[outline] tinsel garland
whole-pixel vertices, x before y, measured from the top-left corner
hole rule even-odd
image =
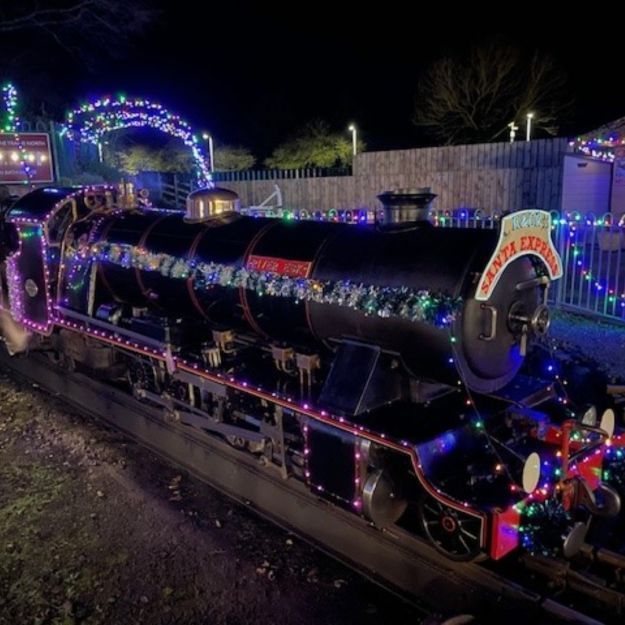
[[[568,532],[571,526],[571,516],[565,509],[561,502],[554,499],[548,499],[543,502],[532,502],[525,506],[522,512],[519,533],[521,545],[525,550],[534,555],[554,556],[558,554],[562,547],[562,536]]]
[[[440,293],[433,293],[425,289],[369,285],[347,281],[323,281],[307,278],[285,276],[276,273],[252,270],[245,267],[211,262],[197,262],[161,253],[153,253],[139,247],[126,244],[97,243],[79,253],[82,258],[94,258],[124,267],[157,272],[168,278],[179,279],[193,278],[196,289],[206,289],[216,286],[235,289],[242,288],[252,291],[261,296],[291,298],[295,300],[343,306],[381,317],[398,317],[416,322],[425,322],[440,328],[449,327],[461,306],[463,300]]]

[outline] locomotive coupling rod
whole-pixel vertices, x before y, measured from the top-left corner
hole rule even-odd
[[[625,570],[625,556],[607,549],[598,548],[586,543],[580,549],[579,555],[593,562],[596,562],[610,566],[617,569],[621,569]]]
[[[525,556],[520,557],[520,562],[528,569],[548,578],[560,589],[567,589],[571,591],[580,593],[594,600],[601,605],[608,607],[620,615],[625,614],[625,595],[608,587],[591,577],[574,570],[571,563],[542,556]]]

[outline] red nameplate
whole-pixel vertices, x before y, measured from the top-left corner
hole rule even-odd
[[[306,278],[309,274],[312,262],[291,260],[269,257],[251,255],[248,260],[247,264],[247,268],[254,271],[275,273],[281,275],[292,277]]]

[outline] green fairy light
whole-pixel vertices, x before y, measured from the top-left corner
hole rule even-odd
[[[540,554],[546,556],[554,556],[559,552],[562,542],[562,535],[567,534],[571,526],[571,516],[565,509],[561,502],[554,499],[549,499],[543,502],[532,502],[523,509],[519,529],[520,545],[531,554]]]
[[[14,87],[12,83],[7,83],[2,86],[2,96],[4,112],[4,118],[1,123],[4,130],[13,133],[18,131],[19,121],[17,114],[18,97],[16,88]]]

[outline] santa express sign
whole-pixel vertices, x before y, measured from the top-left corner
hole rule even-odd
[[[15,184],[28,182],[35,183],[45,183],[54,181],[49,135],[45,133],[12,133],[8,134],[0,134],[0,184]],[[26,164],[29,168],[28,176],[25,170]]]
[[[492,255],[478,284],[475,299],[479,301],[488,301],[506,267],[516,258],[526,255],[532,255],[537,257],[542,261],[551,280],[559,279],[563,273],[562,263],[559,255],[551,239],[551,215],[547,212],[539,210],[522,210],[502,218],[499,240],[496,248]]]

